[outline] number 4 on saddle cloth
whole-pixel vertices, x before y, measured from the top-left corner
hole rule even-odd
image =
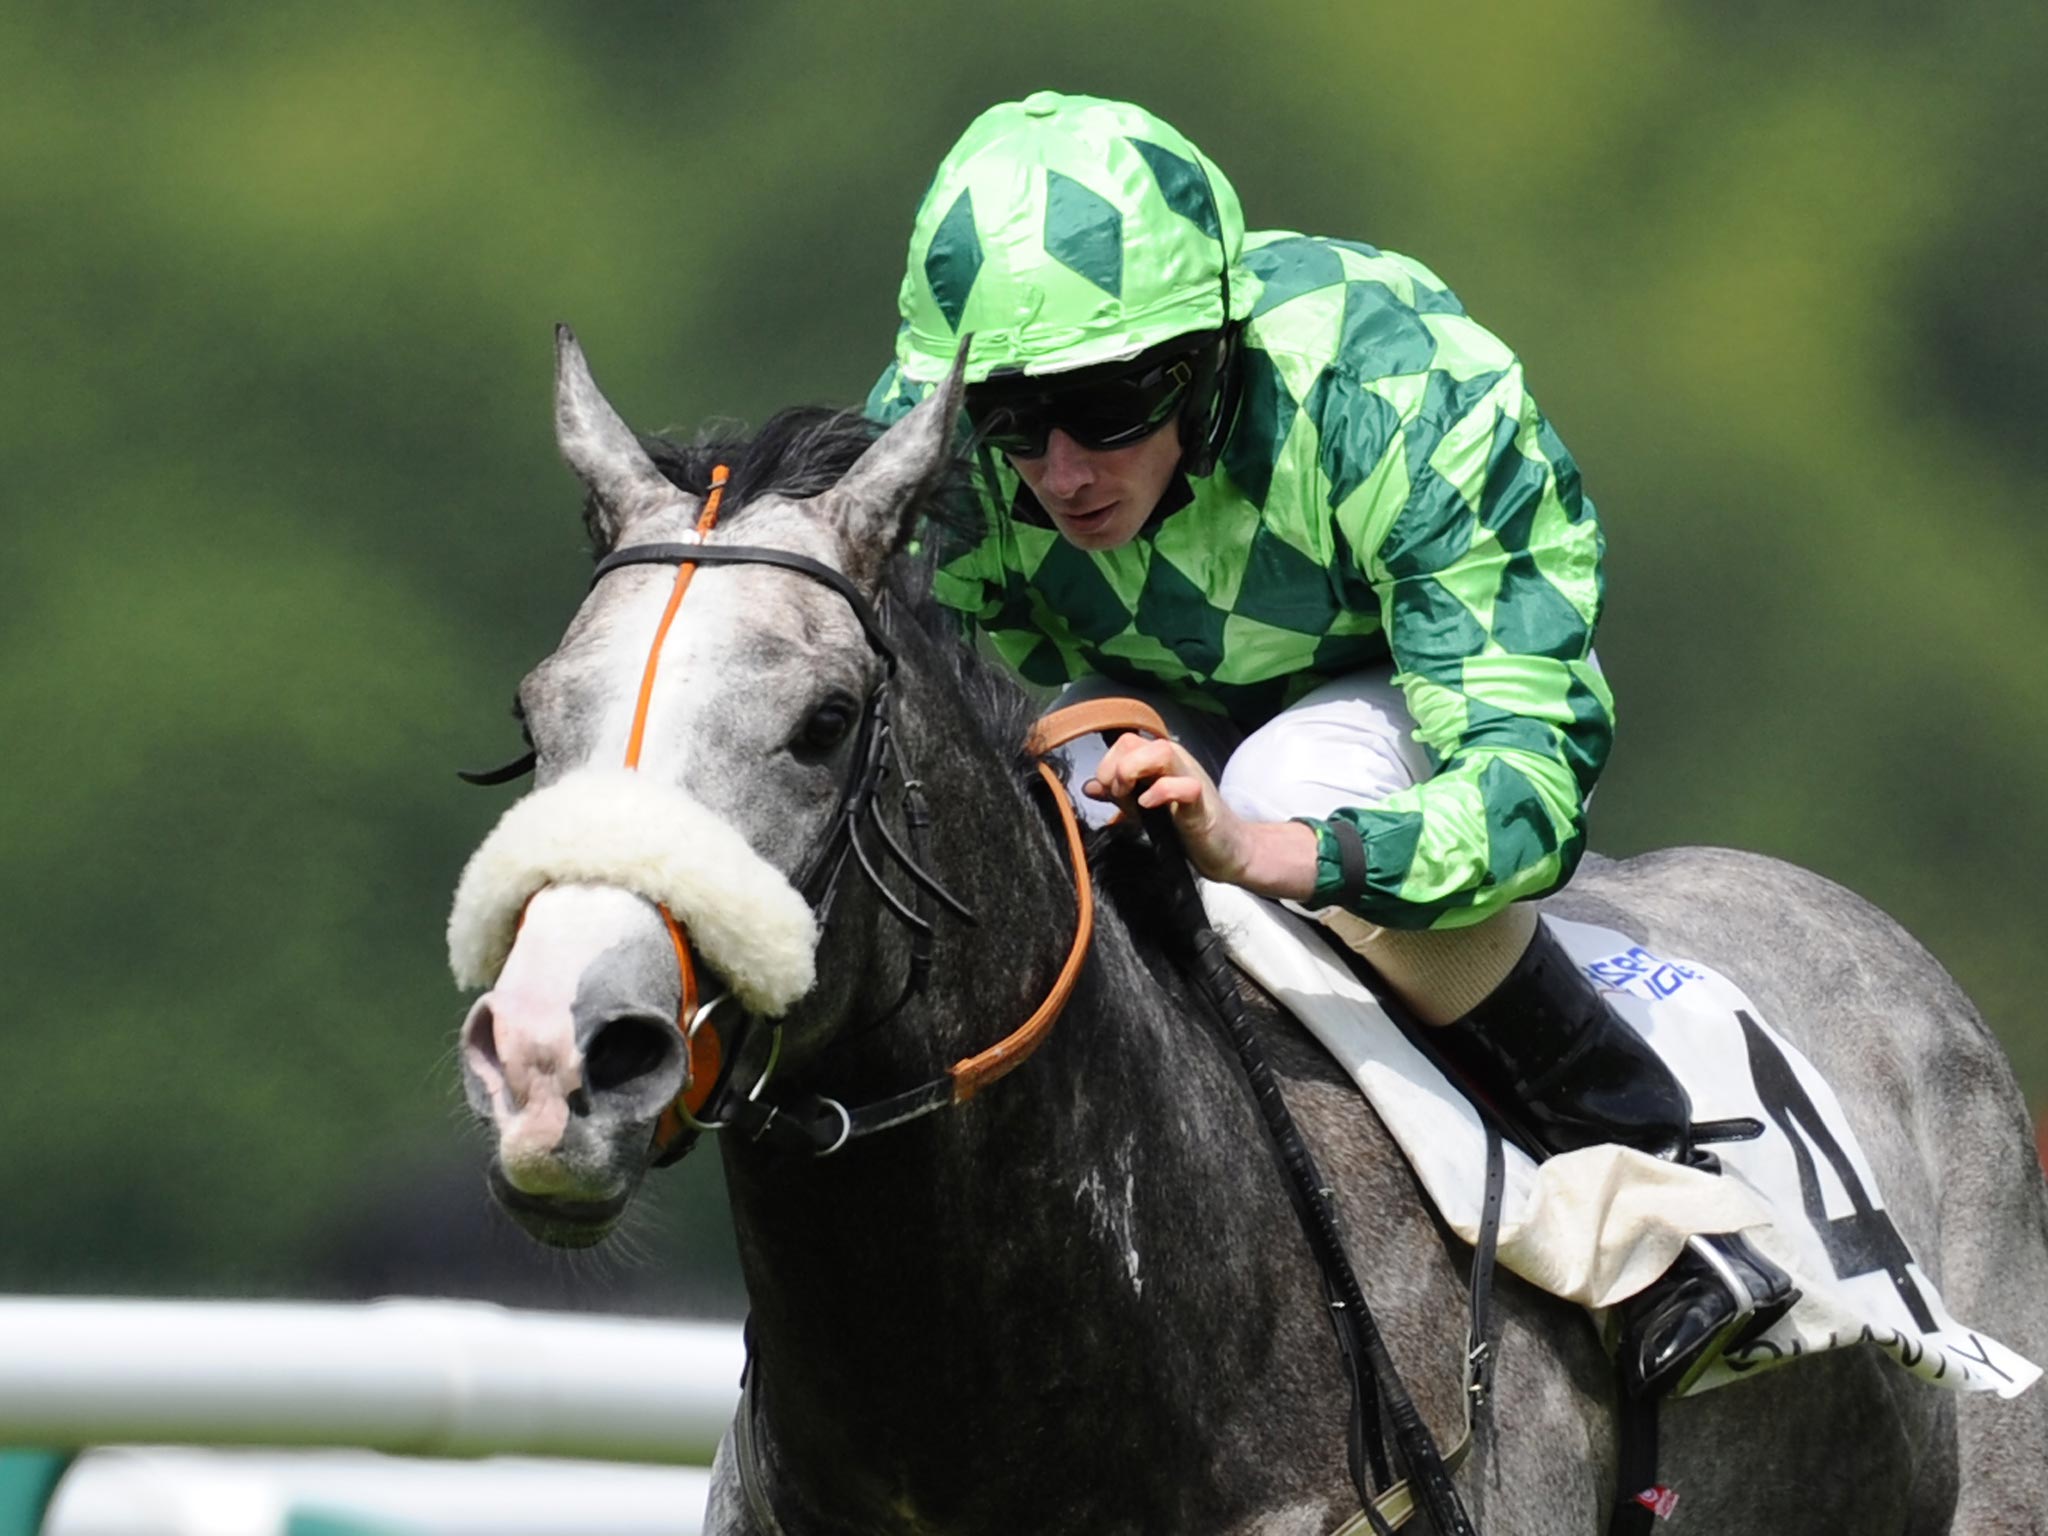
[[[1527,1281],[1599,1313],[1644,1288],[1665,1271],[1691,1234],[1739,1231],[1788,1272],[1803,1294],[1796,1306],[1758,1339],[1708,1368],[1688,1396],[1821,1350],[1871,1342],[1916,1375],[1948,1388],[2016,1396],[2041,1375],[2040,1367],[1954,1319],[1889,1218],[1871,1169],[1828,1083],[1731,982],[1698,964],[1658,956],[1612,930],[1547,917],[1563,947],[1674,1071],[1691,1096],[1696,1122],[1751,1119],[1765,1127],[1761,1137],[1716,1143],[1722,1177],[1610,1144],[1554,1156],[1539,1164],[1510,1146],[1497,1258]],[[1469,1244],[1478,1238],[1487,1141],[1479,1114],[1301,918],[1236,887],[1203,881],[1207,915],[1237,963],[1305,1024],[1356,1081],[1407,1157],[1443,1220]]]

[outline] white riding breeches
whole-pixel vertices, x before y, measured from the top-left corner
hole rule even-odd
[[[1250,821],[1279,822],[1298,817],[1325,819],[1340,808],[1374,809],[1395,793],[1426,781],[1436,771],[1389,666],[1348,674],[1315,689],[1257,729],[1244,734],[1223,717],[1197,714],[1171,701],[1098,678],[1085,679],[1062,694],[1060,704],[1120,695],[1135,696],[1154,706],[1175,738],[1209,771],[1227,805]],[[1313,909],[1289,900],[1283,904],[1328,926],[1384,978],[1424,1023],[1447,1023],[1459,1018],[1496,989],[1527,948],[1538,920],[1533,905],[1514,904],[1479,922],[1443,930],[1381,927],[1340,906]],[[1079,793],[1107,749],[1093,734],[1069,745],[1069,784],[1085,819],[1099,827],[1113,818],[1116,808]]]

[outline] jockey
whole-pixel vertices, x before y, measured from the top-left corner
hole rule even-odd
[[[1584,807],[1612,742],[1612,698],[1591,651],[1602,595],[1602,534],[1572,458],[1527,391],[1520,363],[1423,264],[1358,242],[1247,230],[1233,186],[1193,144],[1158,117],[1130,104],[1041,92],[978,117],[940,166],[916,216],[894,359],[868,400],[869,416],[894,421],[948,373],[963,336],[980,514],[978,534],[937,529],[936,597],[967,615],[1022,678],[1077,698],[1136,694],[1161,709],[1175,739],[1125,738],[1069,768],[1091,796],[1169,806],[1200,873],[1308,910],[1364,957],[1536,1155],[1610,1142],[1717,1169],[1692,1142],[1689,1098],[1666,1066],[1603,1000],[1527,904],[1567,881],[1585,845]],[[1791,1305],[1790,1281],[1737,1233],[1694,1242],[1655,1286],[1624,1305],[1620,1366],[1630,1391],[1652,1396],[1679,1386]]]

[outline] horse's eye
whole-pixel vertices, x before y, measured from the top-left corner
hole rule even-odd
[[[791,751],[801,759],[816,760],[828,753],[844,739],[858,718],[859,703],[848,695],[835,694],[816,706],[806,718],[791,745]]]

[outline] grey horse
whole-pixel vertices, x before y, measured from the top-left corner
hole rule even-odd
[[[719,1141],[747,1288],[752,1345],[744,1433],[728,1435],[716,1466],[706,1530],[716,1532],[1330,1533],[1357,1516],[1345,1459],[1348,1393],[1307,1249],[1233,1057],[1187,979],[1167,959],[1142,886],[1103,892],[1085,966],[1063,1016],[1029,1062],[967,1101],[813,1157],[729,1134]],[[1056,821],[1021,746],[1032,705],[990,673],[920,599],[906,544],[948,472],[957,383],[872,442],[870,428],[821,415],[788,415],[735,445],[714,541],[788,551],[841,573],[874,606],[895,660],[890,685],[895,750],[926,791],[932,823],[919,843],[893,793],[876,815],[917,864],[975,912],[961,922],[917,894],[900,868],[881,861],[898,901],[934,925],[929,983],[907,991],[914,936],[872,882],[839,880],[786,1011],[766,1101],[811,1090],[846,1105],[886,1099],[985,1049],[1043,999],[1072,937],[1078,905]],[[1883,914],[1828,881],[1769,858],[1711,848],[1591,859],[1546,908],[1697,959],[1735,979],[1837,1086],[1900,1228],[1952,1312],[2036,1360],[2048,1356],[2048,1204],[2027,1117],[2004,1054],[1943,969]],[[674,605],[671,565],[610,573],[519,693],[538,760],[536,796],[593,766],[619,765],[637,731],[639,777],[690,800],[732,843],[702,842],[712,897],[750,861],[794,883],[830,841],[863,710],[890,664],[842,592],[803,570],[768,564],[703,564]],[[684,996],[679,940],[631,871],[558,874],[533,898],[497,983],[473,1008],[461,1034],[465,1087],[496,1134],[492,1186],[544,1241],[578,1245],[602,1237],[638,1188],[668,1104],[708,1063],[675,1029]],[[2007,1400],[1928,1388],[1866,1346],[1836,1351],[1665,1407],[1660,1478],[1679,1492],[1673,1532],[2048,1532],[2048,1392]],[[1356,1269],[1402,1373],[1440,1444],[1459,1435],[1468,1253],[1427,1212],[1397,1147],[1346,1079],[1295,1024],[1255,997],[1271,1063],[1330,1181]],[[1617,1480],[1612,1372],[1585,1314],[1503,1275],[1491,1409],[1458,1489],[1485,1536],[1557,1536],[1603,1530]],[[688,538],[702,514],[713,452],[643,444],[591,383],[573,337],[559,343],[557,424],[599,551]],[[747,908],[734,947],[784,921]],[[707,992],[720,983],[702,955],[692,975]]]

